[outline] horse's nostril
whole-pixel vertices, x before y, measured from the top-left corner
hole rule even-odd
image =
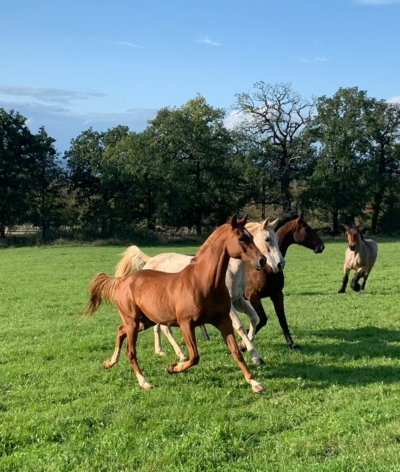
[[[265,267],[266,263],[266,259],[264,255],[259,261],[259,264],[261,268]]]
[[[278,263],[277,268],[278,266],[279,271],[282,271],[284,266],[282,263]]]

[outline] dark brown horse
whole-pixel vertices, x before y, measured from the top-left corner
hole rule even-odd
[[[258,271],[265,267],[266,259],[254,243],[252,235],[245,228],[246,218],[239,220],[234,216],[229,223],[223,225],[216,229],[201,247],[188,266],[179,272],[173,273],[151,270],[141,270],[121,278],[111,277],[103,273],[96,275],[91,283],[88,315],[93,314],[102,302],[102,297],[117,306],[122,323],[117,332],[114,354],[111,359],[104,363],[104,367],[109,368],[118,361],[123,342],[126,338],[126,354],[140,386],[145,389],[152,388],[144,377],[137,361],[136,350],[137,333],[159,323],[169,326],[179,326],[189,353],[189,360],[181,363],[173,363],[168,366],[168,373],[182,372],[199,362],[195,333],[195,327],[205,323],[213,324],[219,331],[253,391],[258,392],[264,389],[262,385],[254,379],[245,362],[235,340],[232,323],[230,316],[231,299],[225,281],[226,274],[230,257],[249,263]]]
[[[288,347],[294,349],[299,347],[293,340],[290,333],[285,315],[283,290],[284,286],[284,272],[274,273],[268,265],[263,270],[256,272],[247,266],[246,279],[247,283],[244,295],[249,300],[259,317],[259,322],[256,328],[256,334],[267,322],[267,316],[262,305],[261,299],[269,297],[273,304]],[[321,253],[324,249],[324,244],[317,234],[302,218],[302,212],[298,215],[290,216],[283,216],[275,227],[275,231],[279,240],[279,248],[284,258],[290,245],[297,244],[312,250],[316,253]]]

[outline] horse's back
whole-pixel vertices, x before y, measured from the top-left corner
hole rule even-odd
[[[179,272],[183,269],[191,262],[192,256],[185,255],[176,253],[162,253],[150,259],[145,265],[142,269],[149,269],[173,273]]]

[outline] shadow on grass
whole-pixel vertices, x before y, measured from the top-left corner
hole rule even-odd
[[[366,385],[372,383],[398,383],[400,378],[400,365],[387,365],[392,359],[396,364],[400,358],[400,331],[369,326],[352,329],[328,329],[309,332],[314,336],[320,337],[322,342],[325,338],[327,343],[311,344],[303,344],[301,352],[309,357],[303,361],[289,363],[272,370],[271,376],[275,378],[287,378],[294,377],[321,383],[326,386],[335,384],[346,385]],[[326,365],[324,361],[313,362],[312,355],[327,356]],[[327,364],[329,357],[337,358],[337,364]],[[379,358],[386,358],[385,365],[379,365]],[[340,359],[343,359],[344,365],[340,365]],[[332,343],[328,339],[337,341]]]

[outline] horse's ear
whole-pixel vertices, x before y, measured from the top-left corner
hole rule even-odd
[[[231,224],[232,228],[236,228],[238,226],[238,222],[236,214],[232,216],[231,220]]]
[[[270,218],[268,218],[264,221],[263,225],[263,229],[266,229],[267,227],[268,226],[274,229],[277,224],[279,220],[279,218],[276,219],[272,221],[270,221]]]
[[[351,228],[349,226],[344,224],[343,226],[345,230],[346,231],[347,231]]]
[[[246,214],[243,218],[239,219],[238,218],[238,223],[244,226],[245,226],[247,222],[248,214]]]
[[[303,219],[303,211],[300,211],[299,215],[298,213],[297,221],[299,221]]]

